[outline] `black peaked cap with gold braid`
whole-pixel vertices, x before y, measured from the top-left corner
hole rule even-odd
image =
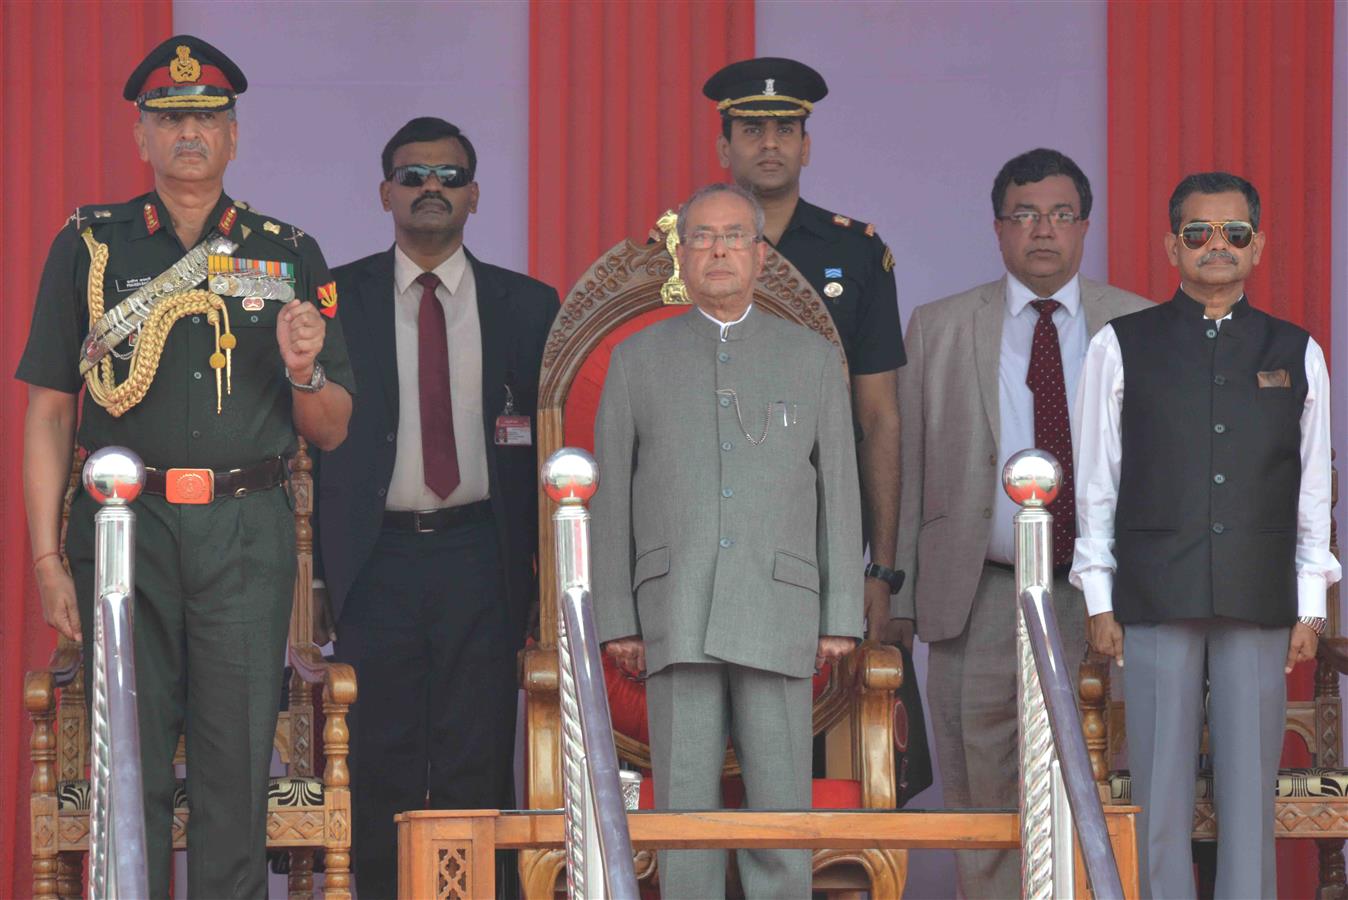
[[[703,86],[704,95],[717,103],[718,110],[723,116],[740,117],[806,117],[811,113],[814,104],[826,96],[828,89],[823,77],[812,67],[791,59],[772,57],[759,57],[729,64],[711,76]]]
[[[247,89],[247,79],[239,68],[226,54],[202,39],[189,35],[178,35],[168,39],[151,51],[129,77],[123,91],[124,98],[135,102],[140,109],[149,111],[186,110],[227,110],[235,105],[237,95]]]

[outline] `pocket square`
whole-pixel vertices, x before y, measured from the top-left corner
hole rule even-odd
[[[1290,376],[1287,369],[1277,369],[1268,371],[1261,371],[1257,373],[1258,384],[1260,388],[1291,388],[1291,383]]]

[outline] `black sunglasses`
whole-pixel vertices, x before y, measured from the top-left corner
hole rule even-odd
[[[449,164],[437,165],[411,164],[395,167],[390,174],[390,180],[407,187],[418,187],[424,184],[428,177],[433,173],[443,188],[460,188],[469,184],[472,179],[467,167]]]

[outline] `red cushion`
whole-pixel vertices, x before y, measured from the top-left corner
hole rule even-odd
[[[812,809],[861,809],[861,786],[859,781],[843,779],[813,779],[812,784]],[[737,809],[743,807],[744,791],[742,780],[738,778],[726,778],[722,780],[723,806],[729,809]],[[646,810],[654,809],[653,778],[647,775],[643,779],[640,789],[639,809]]]
[[[603,660],[604,673],[610,706],[610,715],[614,730],[649,747],[649,735],[644,682],[638,681],[625,674],[612,658],[604,653]],[[814,698],[818,698],[828,684],[832,667],[827,663],[818,674],[814,676],[812,688]]]

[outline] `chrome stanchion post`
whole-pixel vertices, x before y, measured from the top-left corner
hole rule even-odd
[[[1022,896],[1028,898],[1071,897],[1073,893],[1073,855],[1071,851],[1071,813],[1067,804],[1053,799],[1065,796],[1053,743],[1049,717],[1033,655],[1025,615],[1020,609],[1019,596],[1034,587],[1040,604],[1052,596],[1052,516],[1046,508],[1056,497],[1063,476],[1058,461],[1048,452],[1032,449],[1017,453],[1009,459],[1003,471],[1003,486],[1010,498],[1022,507],[1014,517],[1018,694],[1021,834],[1022,844]],[[1060,836],[1065,835],[1066,854],[1061,853]],[[1041,615],[1052,613],[1041,608]]]
[[[91,454],[83,469],[83,487],[103,507],[95,516],[95,604],[94,613],[90,843],[90,895],[97,900],[122,896],[136,898],[148,896],[144,808],[135,681],[133,630],[135,515],[129,506],[138,496],[145,482],[144,465],[136,454],[121,447],[108,447]]]
[[[589,513],[585,505],[599,486],[596,460],[583,450],[564,448],[551,455],[543,466],[542,479],[547,496],[560,505],[553,517],[556,527],[559,613],[557,619],[562,723],[565,835],[569,894],[572,898],[607,897],[635,900],[638,896],[630,839],[597,636],[590,601]]]

